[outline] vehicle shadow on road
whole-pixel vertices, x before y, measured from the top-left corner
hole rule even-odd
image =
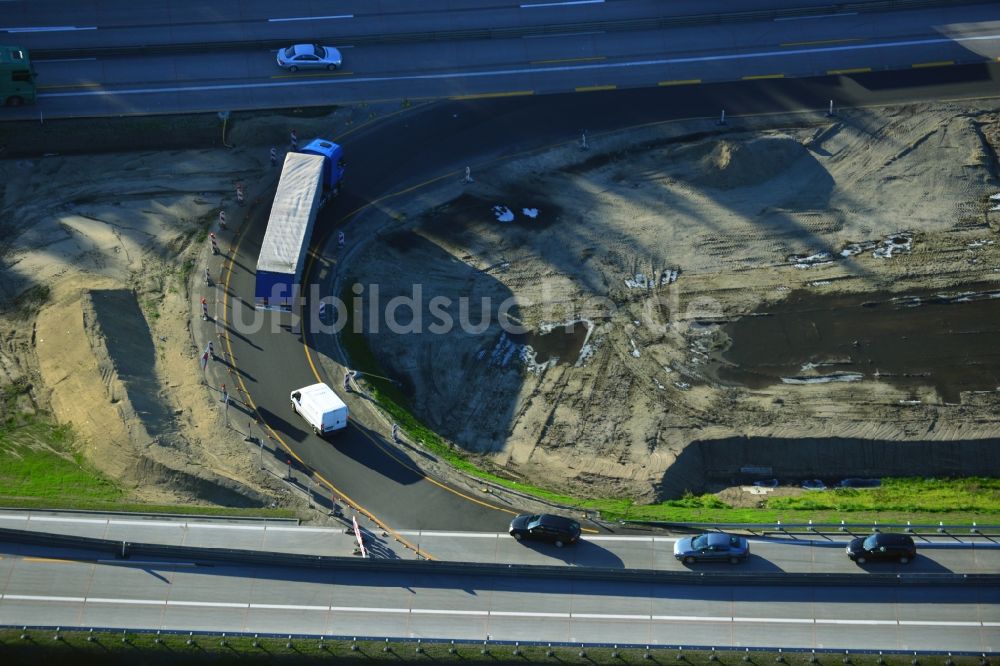
[[[355,421],[351,421],[346,432],[331,438],[331,442],[339,452],[353,459],[364,467],[373,471],[398,484],[407,485],[421,481],[424,477],[417,464],[403,451],[386,443],[383,435],[376,431],[369,429]]]
[[[867,561],[862,564],[853,564],[859,569],[867,573],[890,574],[947,574],[956,573],[951,569],[924,555],[918,553],[914,560],[906,564],[901,564],[894,561]]]
[[[559,561],[564,564],[579,566],[625,569],[625,563],[619,556],[603,547],[583,538],[574,545],[565,546],[561,548],[549,543],[525,540],[521,542],[523,546],[532,550],[544,557]]]
[[[711,562],[703,561],[690,563],[679,562],[679,564],[689,571],[697,572],[728,573],[745,571],[749,573],[783,573],[784,569],[764,557],[751,553],[746,561],[734,564],[727,561],[715,561]]]
[[[282,436],[293,440],[297,442],[301,442],[305,440],[309,434],[307,431],[301,429],[284,418],[262,406],[258,406],[258,412],[261,420],[269,426],[273,430],[282,434]]]

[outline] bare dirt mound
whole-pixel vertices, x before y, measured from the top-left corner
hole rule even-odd
[[[673,163],[687,161],[686,169],[691,183],[698,186],[728,189],[758,185],[784,174],[790,169],[803,167],[797,163],[801,160],[815,161],[799,140],[787,135],[774,135],[740,141],[725,139],[702,142],[679,150],[670,158]],[[671,170],[676,174],[682,174],[686,172],[675,167]]]
[[[190,329],[189,268],[203,248],[195,241],[231,197],[234,180],[261,171],[267,156],[220,150],[194,150],[186,153],[140,152],[0,161],[3,187],[4,244],[0,250],[0,311],[12,334],[9,346],[22,352],[0,359],[5,373],[31,378],[32,396],[80,435],[82,453],[94,466],[133,490],[131,499],[163,503],[184,502],[262,505],[265,491],[254,481],[253,464],[223,426],[206,388],[201,385]],[[37,319],[15,317],[19,303],[44,292]]]
[[[87,461],[133,489],[133,500],[160,502],[211,502],[243,506],[282,498],[276,484],[258,470],[256,453],[243,442],[244,434],[227,425],[216,388],[207,386],[198,361],[212,332],[190,326],[202,290],[204,267],[218,276],[220,259],[207,257],[207,233],[214,230],[225,244],[231,241],[242,216],[235,200],[235,184],[243,183],[251,203],[278,175],[268,162],[272,145],[283,158],[292,127],[302,136],[327,136],[375,117],[379,110],[366,104],[351,108],[294,110],[272,113],[232,113],[225,124],[216,114],[52,121],[11,125],[0,164],[0,382],[32,387],[18,399],[20,409],[51,408],[59,421],[73,425]],[[228,366],[218,361],[206,373],[217,384],[224,381]],[[224,233],[218,226],[219,210],[228,212],[230,227]]]
[[[157,382],[156,349],[133,293],[120,289],[79,291],[69,284],[56,289],[54,302],[38,316],[37,335],[41,375],[45,385],[51,388],[51,403],[58,419],[75,425],[83,441],[88,459],[101,471],[135,489],[138,496],[148,501],[214,503],[232,506],[263,506],[268,500],[262,493],[189,462],[194,448],[181,432],[175,420],[171,397]]]

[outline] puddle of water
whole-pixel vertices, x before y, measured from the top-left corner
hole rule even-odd
[[[946,292],[916,291],[897,296],[889,293],[854,295],[818,295],[802,290],[793,292],[784,300],[726,325],[724,330],[733,343],[722,357],[727,364],[716,367],[721,380],[758,388],[779,383],[804,384],[818,381],[849,381],[859,374],[865,380],[885,380],[902,387],[933,386],[944,401],[957,403],[963,390],[995,391],[1000,385],[1000,293],[993,284]]]
[[[526,345],[531,347],[535,353],[534,362],[540,365],[546,363],[551,359],[556,358],[560,364],[572,364],[577,361],[588,335],[590,328],[587,322],[577,321],[569,324],[556,326],[549,331],[532,331],[527,333],[511,335],[511,340],[518,345]]]

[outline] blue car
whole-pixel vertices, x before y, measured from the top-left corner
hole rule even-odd
[[[674,544],[674,555],[677,560],[690,564],[700,561],[727,561],[734,564],[746,561],[750,554],[749,541],[744,537],[717,532],[710,532],[691,537],[680,538]]]

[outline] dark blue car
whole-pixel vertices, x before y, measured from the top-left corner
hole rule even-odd
[[[736,564],[747,560],[750,554],[749,541],[744,537],[717,532],[712,532],[690,537],[679,538],[674,544],[674,555],[677,560],[690,564],[699,561],[726,561]]]

